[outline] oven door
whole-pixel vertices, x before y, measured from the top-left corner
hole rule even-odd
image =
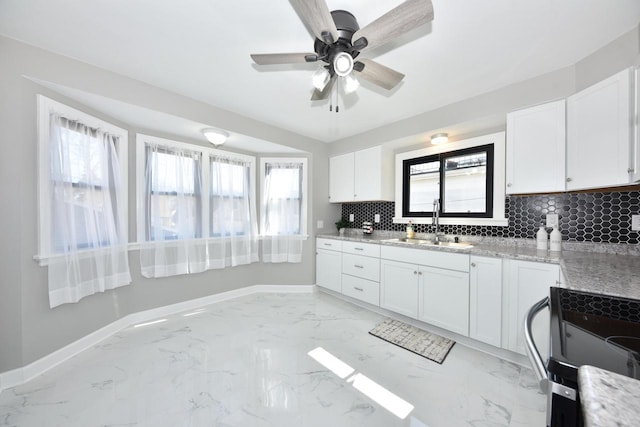
[[[538,350],[532,334],[532,327],[533,321],[537,314],[546,309],[551,309],[550,297],[546,297],[531,307],[525,319],[524,331],[526,347],[526,352],[538,381],[540,389],[547,394],[547,427],[571,427],[582,426],[577,390],[555,381],[549,372]],[[552,314],[551,329],[555,325],[559,327]]]

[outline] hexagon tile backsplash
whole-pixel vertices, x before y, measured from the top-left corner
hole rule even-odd
[[[505,211],[510,224],[504,227],[492,226],[443,225],[440,229],[449,234],[520,238],[534,238],[540,223],[545,221],[546,213],[558,213],[560,228],[565,241],[619,243],[638,244],[640,240],[640,232],[631,230],[631,214],[640,214],[640,191],[624,192],[570,193],[524,196],[508,196],[505,201]],[[380,230],[405,231],[405,224],[393,224],[393,219],[395,202],[363,202],[342,204],[342,218],[347,220],[352,212],[355,217],[352,228],[361,228],[362,222],[367,221],[373,222],[375,213],[381,215],[381,223],[374,224],[374,228]],[[423,233],[431,232],[431,225],[416,224],[416,232]]]

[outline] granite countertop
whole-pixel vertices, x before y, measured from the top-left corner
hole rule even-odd
[[[580,398],[581,398],[585,427],[626,426],[640,426],[640,381],[632,378],[587,365],[579,367],[578,377]]]
[[[403,237],[405,233],[377,231],[372,235],[351,232],[342,236],[335,234],[325,234],[318,237],[350,241],[389,245],[421,249],[464,253],[475,255],[560,264],[565,280],[564,287],[584,291],[636,299],[640,299],[640,247],[635,245],[623,245],[563,242],[563,251],[559,253],[536,249],[535,240],[469,236],[461,236],[461,240],[473,244],[471,248],[464,249],[397,242],[384,242],[388,239]],[[417,240],[428,238],[434,235],[416,235]]]

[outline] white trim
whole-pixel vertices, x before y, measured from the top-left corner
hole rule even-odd
[[[440,224],[469,225],[508,225],[508,220],[505,216],[505,168],[505,132],[496,133],[412,151],[396,154],[395,183],[395,209],[393,223],[406,223],[410,220],[417,224],[431,223],[432,217],[412,218],[402,216],[403,174],[403,160],[448,152],[461,149],[490,144],[494,144],[494,164],[493,203],[493,218],[440,218]]]
[[[313,293],[316,289],[316,285],[254,285],[246,287],[203,297],[145,311],[130,314],[111,323],[98,330],[91,333],[23,367],[0,373],[0,391],[23,384],[29,381],[82,352],[91,348],[120,331],[133,325],[209,305],[259,293]]]
[[[118,137],[116,149],[120,165],[120,173],[122,181],[122,189],[116,193],[118,207],[117,222],[120,227],[118,230],[122,244],[127,244],[128,238],[128,131],[112,124],[70,107],[42,95],[37,94],[37,118],[38,164],[37,172],[38,194],[38,254],[33,257],[38,261],[49,259],[56,256],[51,250],[50,233],[51,212],[50,161],[49,155],[50,135],[50,118],[52,113],[59,114],[70,120],[78,121],[89,127],[98,129]]]
[[[301,185],[303,190],[302,195],[301,226],[300,236],[306,240],[307,236],[308,225],[307,222],[309,193],[308,180],[308,165],[307,158],[303,157],[262,157],[260,160],[260,189],[261,199],[260,222],[260,238],[269,237],[263,234],[264,226],[264,214],[266,206],[266,201],[264,195],[264,185],[266,166],[267,163],[302,163],[302,181]]]

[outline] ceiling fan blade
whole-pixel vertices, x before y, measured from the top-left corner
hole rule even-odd
[[[336,80],[336,76],[334,75],[322,91],[315,89],[311,98],[311,101],[323,100],[328,98],[334,85]]]
[[[318,56],[314,53],[274,53],[272,54],[252,54],[250,55],[254,62],[259,65],[266,65],[289,64],[311,62],[315,62]],[[315,58],[315,59],[311,61],[307,60]]]
[[[364,63],[364,68],[357,75],[374,84],[388,90],[393,89],[404,78],[404,74],[398,72],[394,70],[369,59],[359,59],[358,62]]]
[[[382,45],[403,34],[417,27],[433,20],[434,16],[433,6],[431,0],[406,0],[406,1],[355,33],[352,38],[355,46],[360,38],[365,38],[367,43],[365,48],[373,48]]]
[[[317,38],[328,44],[330,44],[338,40],[338,32],[334,21],[331,15],[325,0],[291,0],[291,2],[300,14],[304,22],[311,30]]]

